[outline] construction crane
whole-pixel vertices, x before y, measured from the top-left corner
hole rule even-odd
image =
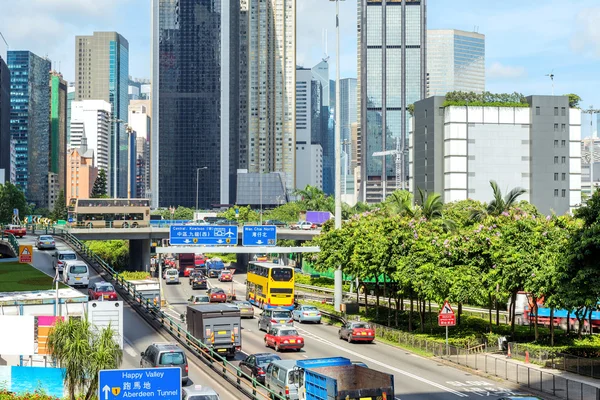
[[[391,150],[387,150],[373,153],[372,156],[377,157],[383,157],[391,155],[395,155],[395,165],[396,169],[395,173],[396,185],[396,189],[404,189],[402,177],[403,166],[402,165],[402,152],[400,146],[400,137],[396,137],[396,149]],[[383,182],[383,200],[385,200],[386,195],[385,190],[386,186],[386,182]],[[387,174],[384,170],[384,176]],[[385,179],[387,180],[387,176]]]

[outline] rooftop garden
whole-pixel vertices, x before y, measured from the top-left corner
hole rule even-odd
[[[445,102],[443,104],[444,107],[451,106],[476,106],[499,107],[530,107],[524,95],[518,92],[510,93],[496,93],[486,92],[480,93],[456,91],[447,93]]]

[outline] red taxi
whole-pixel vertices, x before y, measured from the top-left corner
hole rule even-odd
[[[184,270],[184,277],[189,277],[192,271],[193,272],[194,270],[194,266],[186,266]]]
[[[375,331],[367,322],[349,322],[341,327],[338,334],[340,339],[346,339],[350,343],[354,341],[358,342],[358,341],[370,343],[374,341],[375,337]]]
[[[222,282],[232,282],[233,278],[233,276],[232,271],[228,270],[222,270],[218,278],[219,281]]]
[[[111,283],[105,282],[96,282],[92,287],[88,289],[88,296],[90,300],[103,300],[114,301],[118,300],[117,294],[114,288]]]
[[[279,327],[271,328],[264,337],[265,346],[269,347],[273,347],[276,351],[292,349],[298,351],[304,347],[304,340],[293,327],[283,326]]]
[[[10,224],[4,227],[4,233],[8,234],[9,233],[15,236],[15,237],[19,237],[21,238],[25,236],[26,234],[26,228],[18,225],[14,225]]]
[[[210,288],[207,292],[210,298],[210,302],[218,302],[225,303],[227,299],[227,296],[224,290],[220,288]]]

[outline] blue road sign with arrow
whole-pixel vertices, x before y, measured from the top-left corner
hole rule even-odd
[[[211,246],[228,245],[237,245],[238,241],[238,226],[194,225],[171,225],[169,239],[171,245],[207,245]]]
[[[181,390],[181,369],[177,367],[175,368],[162,368],[119,370],[103,370],[99,371],[99,400],[118,400],[130,398],[152,398],[164,400],[180,400],[182,395]]]
[[[243,226],[243,246],[275,246],[277,241],[277,235],[276,226],[268,225],[261,225],[257,226]]]

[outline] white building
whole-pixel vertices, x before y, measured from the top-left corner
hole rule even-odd
[[[444,203],[468,199],[489,202],[493,196],[489,181],[495,180],[504,194],[516,187],[523,187],[527,192],[519,199],[529,201],[545,214],[565,214],[581,204],[581,112],[577,109],[570,109],[567,96],[527,96],[528,107],[475,107],[443,106],[444,96],[435,96],[416,102],[409,141],[409,154],[410,190],[416,195],[419,189],[442,194]]]
[[[129,104],[129,111],[128,120],[131,127],[136,133],[135,177],[136,185],[135,191],[136,197],[147,198],[151,195],[150,180],[150,170],[151,166],[150,153],[151,129],[151,102],[148,100],[138,100]]]
[[[84,131],[87,138],[87,147],[95,152],[95,165],[99,170],[104,169],[107,173],[109,172],[111,119],[111,103],[101,100],[83,100],[81,101],[73,101],[71,105],[71,116],[70,127],[71,135],[69,145],[70,148],[81,148],[81,141]]]

